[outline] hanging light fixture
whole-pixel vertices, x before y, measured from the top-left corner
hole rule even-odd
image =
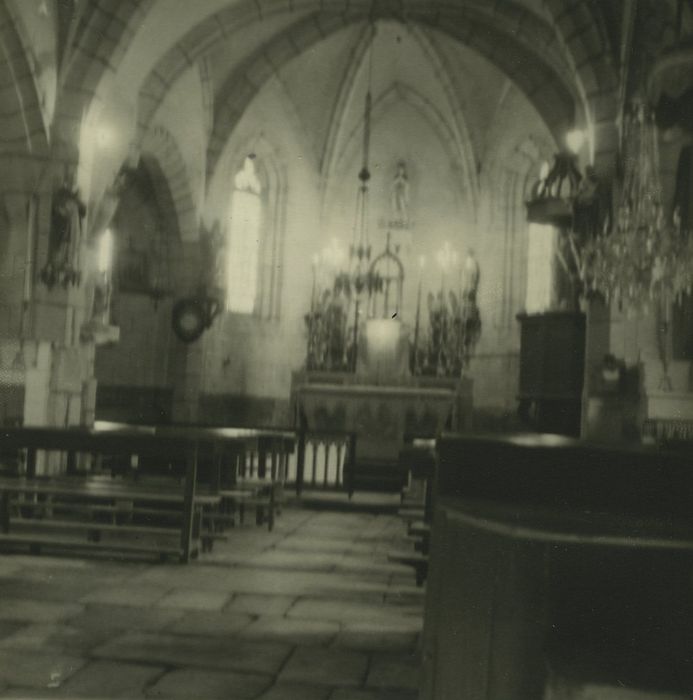
[[[352,241],[349,251],[349,274],[351,286],[357,297],[366,293],[370,294],[377,285],[377,275],[374,275],[371,263],[372,249],[369,232],[369,185],[371,177],[370,166],[371,119],[372,107],[373,57],[377,28],[376,24],[372,24],[372,35],[370,47],[367,83],[367,89],[365,98],[363,122],[362,164],[358,174],[358,183]]]
[[[615,222],[587,245],[585,258],[588,263],[586,275],[590,288],[602,294],[607,300],[636,313],[660,305],[666,310],[669,303],[693,288],[693,242],[682,229],[679,212],[675,211],[672,218],[666,217],[661,185],[657,130],[653,111],[646,103],[639,101],[633,104],[626,115],[624,130],[624,173],[620,201]]]
[[[579,150],[582,144],[578,131],[571,131],[567,141],[570,145],[555,155],[553,165],[549,171],[541,176],[532,191],[531,199],[526,202],[528,223],[549,224],[561,228],[565,228],[569,226],[573,216],[573,205],[579,191],[582,177],[577,165],[577,155],[575,150]]]
[[[372,25],[367,88],[364,107],[363,120],[362,160],[358,175],[358,183],[351,241],[343,268],[335,273],[332,286],[321,290],[317,283],[319,265],[324,275],[328,269],[340,264],[342,256],[338,254],[335,246],[313,261],[313,286],[310,311],[305,318],[308,335],[308,348],[306,364],[308,369],[337,371],[356,371],[360,323],[363,310],[367,309],[370,296],[382,283],[372,264],[372,251],[369,232],[370,139],[371,135],[372,83],[373,57],[376,26]]]

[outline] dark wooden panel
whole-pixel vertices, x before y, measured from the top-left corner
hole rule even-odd
[[[500,438],[445,436],[438,442],[439,456],[423,643],[424,684],[422,697],[432,700],[450,700],[461,697],[495,700],[578,697],[586,685],[593,684],[657,693],[688,693],[693,685],[693,601],[689,592],[693,573],[693,451],[598,446],[556,436],[525,435]],[[557,696],[544,688],[549,684],[561,689]]]
[[[518,316],[521,327],[520,381],[520,394],[521,398],[546,399],[561,399],[580,398],[583,383],[585,335],[585,318],[583,313],[559,312]]]
[[[97,388],[96,403],[96,419],[100,420],[140,424],[159,424],[171,422],[172,417],[173,389],[169,388],[134,386],[112,386],[99,384]]]

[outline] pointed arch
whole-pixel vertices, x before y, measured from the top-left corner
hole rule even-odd
[[[167,208],[168,223],[178,231],[182,240],[195,240],[199,232],[197,207],[190,183],[190,178],[182,154],[174,137],[165,127],[158,125],[148,131],[143,143],[141,156],[147,166],[152,165],[155,172],[160,172],[165,180],[165,184],[170,192],[170,197],[173,209]],[[159,180],[160,186],[164,183]]]
[[[36,84],[28,50],[29,45],[21,35],[21,22],[12,14],[7,3],[0,3],[0,89],[2,93],[2,107],[0,111],[0,151],[23,152],[39,155],[47,153],[49,144],[38,88]]]
[[[410,85],[398,82],[394,82],[373,101],[371,116],[373,126],[377,124],[390,110],[395,103],[401,101],[407,104],[420,114],[431,127],[441,143],[446,149],[448,153],[454,154],[455,161],[465,179],[465,189],[473,198],[475,183],[466,167],[466,157],[464,145],[460,142],[459,135],[449,121],[431,101]],[[363,131],[363,117],[360,118],[343,141],[341,149],[335,155],[333,163],[330,169],[330,173],[338,172],[342,168],[344,160],[359,146]]]
[[[417,25],[407,25],[407,29],[430,61],[444,92],[453,116],[452,124],[426,99],[420,95],[418,101],[424,100],[428,105],[422,109],[429,117],[434,116],[434,122],[444,125],[438,131],[439,135],[446,132],[445,142],[452,146],[465,177],[474,210],[478,202],[478,183],[476,175],[474,148],[467,129],[463,108],[451,80],[449,69],[442,56],[435,48]],[[370,26],[366,25],[353,51],[347,66],[340,91],[333,107],[329,130],[321,163],[322,206],[325,207],[328,184],[341,157],[336,151],[346,116],[346,106],[353,93],[358,74],[366,58],[366,54],[374,38]],[[410,98],[412,106],[417,100],[414,89],[399,83],[398,90],[405,94],[411,88]],[[362,119],[359,126],[363,128]]]

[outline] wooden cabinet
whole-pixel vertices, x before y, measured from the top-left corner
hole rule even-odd
[[[521,338],[519,384],[519,414],[530,428],[539,431],[578,436],[580,432],[581,398],[583,385],[585,342],[585,315],[580,312],[548,312],[540,314],[521,314],[517,317],[521,327]]]

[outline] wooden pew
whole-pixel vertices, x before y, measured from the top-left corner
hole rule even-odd
[[[257,524],[267,523],[269,531],[273,529],[276,515],[280,512],[283,499],[283,491],[287,476],[289,455],[294,451],[295,437],[291,432],[279,430],[219,427],[186,426],[182,429],[186,435],[202,437],[216,441],[227,448],[227,458],[220,465],[216,478],[218,491],[224,505],[229,505],[238,513],[242,524],[246,508],[255,508]],[[156,428],[156,434],[168,434],[172,431],[179,431],[181,426]],[[234,452],[232,446],[241,444],[242,448]]]
[[[158,436],[142,430],[120,430],[104,431],[81,429],[32,428],[8,428],[0,430],[0,448],[5,451],[26,449],[27,453],[27,473],[25,477],[0,479],[0,543],[67,548],[157,552],[161,554],[176,554],[184,563],[197,554],[200,538],[204,547],[209,546],[209,540],[201,528],[201,520],[205,509],[217,507],[220,500],[217,494],[200,492],[197,488],[198,462],[213,462],[219,457],[218,447],[213,441],[181,436]],[[98,480],[75,474],[78,454],[136,456],[146,462],[148,458],[183,460],[185,470],[182,484],[170,480],[150,488],[134,481]],[[39,449],[67,453],[68,473],[59,479],[36,477],[36,454]],[[128,503],[131,514],[156,518],[157,524],[143,523],[124,525],[116,521],[101,523],[94,521],[94,513],[116,512],[122,503]],[[101,541],[101,534],[111,535],[154,536],[178,540],[175,544],[153,543],[135,547],[132,542],[116,538]],[[175,511],[181,513],[176,528],[158,525],[161,518]],[[49,502],[57,503],[57,511],[71,514],[71,520],[55,518]],[[18,532],[15,527],[29,528],[31,532]]]
[[[400,452],[399,461],[401,470],[408,475],[408,484],[402,492],[402,507],[399,512],[400,517],[405,521],[408,535],[412,544],[412,549],[388,552],[388,561],[406,564],[414,569],[417,585],[421,586],[425,582],[428,569],[428,555],[430,539],[436,456],[435,458],[435,440],[415,440]]]
[[[141,430],[161,436],[181,436],[213,442],[216,456],[211,468],[206,475],[206,479],[212,489],[219,494],[222,500],[222,512],[207,516],[221,526],[233,523],[237,511],[242,522],[246,508],[255,508],[257,524],[267,522],[269,529],[273,529],[276,514],[280,511],[288,468],[289,455],[293,453],[296,440],[294,432],[281,430],[206,426],[195,424],[183,424],[152,426],[135,426],[102,422],[97,422],[96,429],[100,431]]]
[[[669,452],[656,449],[596,446],[553,436],[511,436],[504,438],[444,437],[438,443],[438,464],[423,643],[424,675],[421,698],[428,700],[457,697],[495,699],[583,698],[582,688],[607,688],[600,697],[617,697],[620,685],[654,698],[689,692],[693,685],[693,594],[693,462],[690,451]]]

